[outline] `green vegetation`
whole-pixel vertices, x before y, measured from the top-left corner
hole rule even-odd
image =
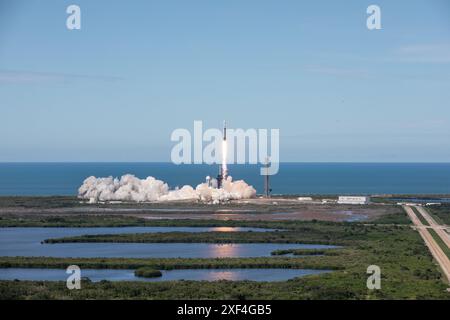
[[[87,235],[53,239],[48,239],[43,242],[49,244],[62,243],[112,242],[115,243],[220,243],[224,244],[229,243],[281,243],[332,244],[334,243],[332,236],[327,236],[326,238],[320,237],[319,232],[310,232],[302,234],[295,232],[289,232],[284,232],[200,232],[196,233],[188,232],[148,233],[128,234],[94,235]],[[343,240],[338,244],[345,244]]]
[[[78,226],[83,227],[106,226],[141,226],[256,227],[283,230],[267,232],[212,232],[194,233],[176,232],[153,234],[92,235],[62,239],[53,239],[48,242],[87,241],[142,242],[189,242],[232,243],[241,242],[310,243],[340,245],[340,248],[323,250],[288,249],[274,251],[272,257],[198,259],[194,258],[155,258],[145,259],[123,258],[61,258],[39,257],[0,257],[0,267],[7,268],[17,267],[30,268],[57,268],[64,269],[73,264],[83,269],[127,269],[152,271],[178,269],[283,268],[334,270],[329,273],[308,276],[281,282],[223,281],[209,282],[203,281],[123,282],[102,281],[94,283],[86,280],[82,281],[82,290],[67,290],[65,282],[37,281],[0,281],[0,299],[450,299],[450,295],[446,291],[447,285],[443,281],[426,246],[418,233],[411,228],[405,213],[398,207],[386,206],[390,214],[381,216],[376,220],[365,222],[340,223],[317,221],[229,221],[207,220],[148,220],[119,213],[113,214],[37,214],[24,213],[20,215],[4,212],[0,221],[0,226]],[[49,205],[38,199],[9,199],[10,207],[45,206],[82,206],[76,198],[62,198]],[[367,266],[376,264],[382,269],[382,290],[367,290]],[[5,204],[5,198],[0,198],[0,207]],[[136,205],[145,209],[148,204]],[[174,203],[175,208],[183,205]]]
[[[398,210],[394,210],[388,214],[385,214],[373,220],[365,222],[367,223],[380,224],[395,224],[399,225],[404,224],[411,224],[411,222],[408,216],[404,210],[399,207],[397,207]]]
[[[213,282],[197,281],[185,281],[150,283],[130,282],[111,282],[103,281],[99,283],[82,282],[82,290],[66,290],[65,283],[59,282],[0,281],[0,297],[4,299],[104,299],[131,298],[146,299],[450,299],[449,295],[445,290],[447,286],[441,280],[430,255],[418,233],[409,228],[401,228],[392,233],[392,229],[383,235],[373,232],[368,232],[366,240],[356,241],[350,248],[336,249],[336,255],[331,255],[290,258],[284,257],[205,259],[113,259],[39,258],[0,258],[0,266],[5,267],[57,267],[64,268],[71,264],[78,264],[82,269],[88,267],[97,268],[101,267],[134,268],[145,267],[162,270],[173,268],[265,268],[269,267],[282,268],[332,269],[336,271],[327,274],[308,276],[287,281],[270,283],[243,281],[236,282],[224,281]],[[367,267],[372,264],[378,264],[382,269],[382,290],[368,290],[366,286]]]
[[[417,209],[416,207],[411,207],[411,208],[417,217],[423,225],[428,226],[429,226],[429,223],[428,222],[424,217]]]
[[[74,196],[0,196],[0,208],[26,208],[41,209],[64,208],[72,208],[76,207],[85,208],[110,208],[119,209],[132,207],[137,210],[154,209],[182,209],[183,212],[185,208],[194,209],[198,209],[199,211],[210,212],[225,208],[222,204],[213,205],[205,205],[204,203],[188,201],[154,202],[148,203],[125,202],[103,203],[90,204],[85,200],[81,200]],[[274,207],[279,208],[284,211],[286,209],[292,208],[293,204],[286,204],[280,203],[275,206],[269,203],[257,204],[250,202],[231,202],[226,204],[226,210],[232,210],[236,209],[241,210],[256,210],[260,212],[268,212]],[[290,199],[295,201],[296,196],[282,196],[283,199]],[[300,204],[295,202],[294,207],[298,207]],[[273,197],[273,201],[277,201],[277,197]]]
[[[114,227],[137,226],[146,226],[146,219],[136,217],[119,215],[94,215],[71,214],[65,215],[39,215],[35,214],[31,215],[18,215],[6,214],[0,217],[0,227]]]
[[[314,223],[317,221],[267,221],[257,220],[253,221],[237,220],[218,220],[204,219],[200,220],[194,219],[146,219],[134,216],[129,216],[121,214],[75,214],[56,215],[22,214],[18,215],[14,214],[4,214],[0,216],[0,227],[130,227],[134,226],[147,227],[252,227],[263,228],[286,229],[295,229],[296,226],[301,226],[307,223]],[[399,212],[383,215],[374,220],[365,222],[368,224],[409,224],[410,222],[405,212],[402,210]],[[332,222],[321,222],[326,223],[332,224]]]
[[[142,299],[449,299],[447,288],[434,264],[431,256],[419,234],[408,226],[351,224],[347,223],[301,222],[292,224],[293,231],[260,233],[269,237],[280,234],[290,233],[293,240],[321,237],[329,235],[328,241],[347,244],[344,248],[332,249],[329,254],[288,257],[281,256],[249,258],[187,259],[143,259],[93,258],[0,257],[0,267],[63,268],[74,263],[82,268],[108,268],[137,269],[143,267],[156,270],[212,268],[292,268],[334,270],[330,273],[271,283],[244,281],[233,282],[227,281],[210,282],[200,281],[185,281],[148,283],[132,282],[111,282],[103,281],[99,283],[83,282],[83,290],[67,290],[63,282],[0,281],[0,297],[4,299],[131,299],[135,298]],[[382,290],[368,290],[366,286],[367,267],[374,264],[379,265],[382,270]],[[267,223],[269,227],[278,226],[279,222]],[[246,232],[251,236],[256,233]]]
[[[283,282],[221,281],[210,282],[204,281],[130,282],[116,282],[102,281],[98,283],[82,282],[82,290],[67,290],[65,282],[0,281],[0,298],[5,299],[219,299],[250,300],[257,299],[274,300],[279,299],[290,300],[361,299],[387,299],[391,298],[404,299],[448,299],[448,293],[443,290],[440,292],[435,289],[443,286],[437,281],[415,282],[415,286],[403,287],[393,291],[390,289],[398,283],[389,283],[389,289],[375,290],[367,290],[365,281],[360,280],[367,275],[363,272],[349,274],[339,273],[329,273],[298,278]],[[345,283],[345,279],[352,280]]]
[[[311,222],[276,222],[278,223],[267,222],[263,223],[268,227],[275,225],[284,229],[291,229],[287,231],[261,232],[197,232],[199,233],[185,232],[151,233],[91,235],[87,235],[54,239],[47,239],[44,243],[104,242],[131,243],[241,243],[295,243],[336,245],[348,245],[358,240],[365,240],[369,234],[382,238],[386,234],[390,232],[394,233],[403,228],[408,228],[407,226],[387,225],[377,225],[350,223],[336,223],[317,221]]]
[[[450,249],[438,234],[432,229],[428,229],[428,230],[436,242],[447,256],[450,260]]]
[[[345,268],[345,262],[343,256],[332,259],[325,259],[320,256],[304,259],[300,258],[278,257],[274,258],[268,257],[242,258],[148,258],[144,259],[138,258],[62,258],[40,257],[0,257],[0,268],[66,268],[70,265],[77,265],[82,269],[136,269],[144,267],[161,270],[188,269],[210,269],[261,268],[296,269],[341,270]],[[351,254],[352,252],[344,250],[343,254]]]
[[[41,196],[37,197],[21,196],[2,196],[0,199],[0,208],[31,208],[35,209],[44,208],[71,208],[77,206],[81,206],[80,200],[75,197],[71,196]]]
[[[212,220],[204,219],[200,220],[194,219],[146,219],[138,217],[118,214],[110,215],[103,214],[99,215],[95,214],[90,215],[82,214],[52,215],[20,215],[4,214],[0,219],[0,227],[131,227],[135,226],[144,227],[243,227],[274,228],[278,229],[285,228],[290,228],[302,222],[293,221],[289,223],[282,221],[278,222],[256,221],[228,220]]]
[[[430,213],[437,223],[450,225],[450,204],[446,203],[439,206],[431,206],[427,207],[427,209]]]
[[[432,218],[433,218],[436,223],[440,225],[445,225],[445,224],[442,219],[438,216],[435,215],[430,212],[430,210],[428,210],[429,214],[431,217]]]
[[[400,207],[388,204],[352,205],[299,203],[294,196],[273,197],[271,202],[255,200],[233,202],[213,205],[189,201],[138,203],[104,203],[90,204],[75,197],[63,196],[39,197],[29,197],[18,196],[14,197],[0,197],[0,215],[23,216],[30,219],[30,225],[25,225],[23,221],[20,226],[42,226],[46,222],[38,219],[43,216],[60,216],[69,217],[76,214],[88,219],[92,217],[105,214],[118,215],[126,215],[155,214],[160,215],[171,213],[188,215],[193,214],[210,214],[234,211],[238,214],[253,213],[251,214],[284,213],[292,213],[302,211],[315,214],[319,217],[324,214],[333,220],[333,212],[351,211],[357,214],[371,218],[387,213],[397,214],[402,211]],[[69,223],[80,224],[76,221],[72,221],[70,217],[65,226],[73,226]],[[60,220],[56,226],[60,226],[65,220]],[[5,224],[0,222],[0,226],[13,226]],[[104,222],[100,225],[91,226],[105,226]]]
[[[136,269],[134,273],[136,277],[152,278],[161,277],[162,275],[161,271],[153,269],[151,269],[147,267],[141,267],[143,268]]]

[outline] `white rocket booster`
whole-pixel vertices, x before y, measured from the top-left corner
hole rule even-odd
[[[223,187],[222,186],[223,181],[227,179],[228,174],[227,163],[227,146],[226,125],[226,121],[224,121],[223,124],[223,130],[222,151],[222,160],[219,169],[219,173],[217,177],[218,187],[219,188]]]
[[[223,132],[222,151],[222,179],[226,179],[228,175],[227,164],[227,145],[226,126],[226,122],[224,119],[223,126]]]

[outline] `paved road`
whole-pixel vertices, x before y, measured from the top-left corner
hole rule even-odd
[[[437,233],[447,246],[448,247],[450,248],[450,236],[445,230],[446,226],[438,224],[435,220],[428,212],[425,208],[417,206],[416,208],[419,212],[425,219],[433,230]]]
[[[429,232],[428,230],[422,223],[416,215],[413,210],[410,206],[402,206],[410,218],[429,249],[433,256],[440,266],[448,282],[450,283],[450,260]]]

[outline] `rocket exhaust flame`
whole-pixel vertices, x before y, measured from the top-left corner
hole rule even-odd
[[[222,175],[225,180],[228,174],[227,165],[227,144],[225,139],[222,143],[222,165],[221,163],[222,169]]]

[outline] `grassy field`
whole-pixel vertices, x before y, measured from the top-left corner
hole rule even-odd
[[[428,222],[424,217],[419,211],[416,207],[411,207],[411,208],[417,217],[423,225],[428,226],[429,226],[429,223]]]
[[[217,227],[221,226],[234,227],[243,227],[241,226],[269,228],[269,226],[265,221],[257,220],[253,221],[233,220],[193,219],[146,219],[141,217],[122,214],[110,214],[106,213],[98,214],[82,214],[78,213],[60,214],[19,213],[21,214],[7,212],[0,215],[0,227],[114,227],[137,226],[158,226],[162,227],[167,226],[200,227]],[[394,207],[388,211],[388,214],[382,215],[374,220],[368,222],[372,224],[409,224],[410,221],[405,212],[398,208]],[[301,221],[294,220],[287,223],[271,221],[271,225],[277,228],[290,228]]]
[[[447,256],[450,260],[450,249],[445,243],[442,239],[436,232],[436,231],[432,229],[428,229],[429,232],[436,242]]]
[[[203,209],[212,210],[224,208],[228,210],[240,209],[249,210],[255,209],[256,210],[269,211],[272,206],[271,202],[260,204],[254,201],[236,201],[227,203],[225,207],[223,204],[211,205],[206,205],[200,202],[186,201],[156,202],[146,203],[127,202],[103,203],[97,203],[93,205],[81,200],[74,196],[0,196],[0,208],[24,208],[37,209],[72,208],[76,207],[91,208],[95,206],[95,208],[113,208],[117,209],[124,208],[128,208],[131,206],[136,209],[140,209],[144,210],[150,208],[155,209],[160,208],[165,209],[169,208],[174,209],[184,209],[188,207],[194,209]],[[276,206],[285,209],[291,207],[292,202],[297,205],[301,204],[294,200],[298,197],[293,195],[291,196],[273,196],[272,201],[283,200],[288,200],[288,202],[277,203]],[[330,196],[325,197],[330,198]]]
[[[352,244],[356,241],[363,241],[369,236],[377,237],[381,238],[388,233],[394,233],[400,230],[409,227],[394,225],[383,226],[379,225],[345,223],[318,222],[301,222],[294,223],[284,222],[279,222],[272,226],[271,222],[265,222],[266,227],[275,226],[281,227],[289,231],[259,232],[182,232],[150,233],[95,235],[87,235],[45,240],[46,243],[104,242],[129,243],[296,243],[336,245],[347,245]]]
[[[371,221],[368,221],[368,223],[375,224],[388,224],[397,225],[406,224],[410,224],[411,222],[408,216],[404,210],[400,208],[397,209],[399,210],[392,211],[388,214],[382,215],[379,217]]]
[[[128,222],[123,220],[123,216],[134,216],[135,218],[160,219],[165,217],[169,219],[212,219],[233,220],[276,220],[275,214],[284,214],[288,220],[311,220],[315,219],[331,221],[344,221],[351,218],[372,220],[386,214],[401,215],[401,208],[397,206],[381,204],[359,205],[308,203],[302,203],[291,197],[274,197],[269,200],[260,198],[248,200],[236,201],[230,203],[213,205],[195,202],[129,203],[119,203],[87,204],[74,197],[0,197],[0,226],[9,227],[20,226],[24,227],[41,226],[107,226],[109,220],[111,226],[122,225]],[[101,219],[102,215],[110,215],[109,219]],[[128,220],[131,224],[136,225],[137,221]],[[113,215],[119,218],[113,219]]]
[[[114,227],[137,226],[144,226],[148,225],[146,220],[142,218],[119,215],[93,215],[89,216],[80,214],[64,215],[41,215],[31,214],[25,215],[5,214],[0,217],[0,227]]]
[[[275,258],[267,257],[243,258],[149,258],[142,259],[138,258],[61,258],[39,257],[0,257],[0,267],[5,268],[65,268],[69,265],[76,264],[82,269],[135,269],[145,267],[161,270],[188,269],[201,269],[266,268],[307,269],[332,270],[341,270],[345,268],[344,263],[340,258],[326,259],[322,256],[305,259],[301,258],[279,257]],[[348,251],[344,254],[352,254],[352,252]]]
[[[70,208],[81,205],[80,200],[75,197],[71,196],[41,196],[37,197],[25,196],[2,196],[0,199],[0,208],[31,208],[35,209],[44,208]]]
[[[309,221],[275,221],[253,220],[224,220],[202,219],[146,219],[132,216],[120,215],[110,215],[106,214],[98,215],[82,215],[78,214],[72,215],[44,216],[36,215],[14,215],[8,214],[0,217],[0,227],[131,227],[135,226],[144,227],[248,227],[291,230],[300,230],[306,226],[318,223],[331,226],[335,223],[315,220]],[[384,215],[382,219],[376,220],[375,224],[391,224],[384,221]],[[403,221],[403,215],[394,218]],[[404,223],[410,223],[406,219]],[[354,223],[345,223],[349,225]]]
[[[450,225],[450,204],[443,204],[439,206],[432,206],[426,208],[435,219],[437,223],[440,223]]]

